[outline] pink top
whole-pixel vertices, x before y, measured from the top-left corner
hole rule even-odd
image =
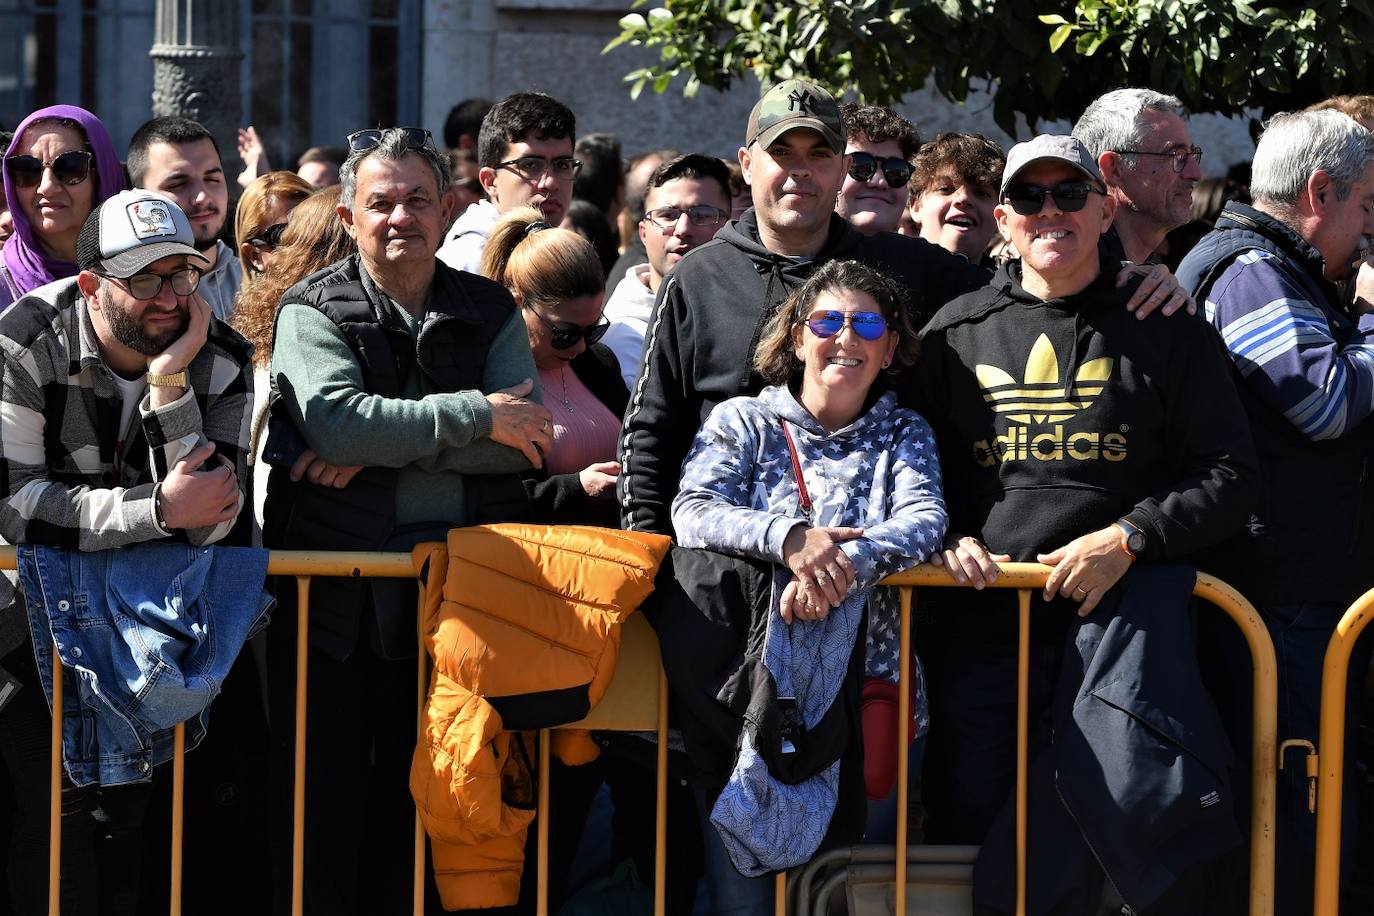
[[[621,425],[620,419],[598,400],[567,365],[551,370],[540,369],[538,374],[545,407],[552,413],[554,444],[546,463],[550,474],[577,473],[593,463],[615,460]]]

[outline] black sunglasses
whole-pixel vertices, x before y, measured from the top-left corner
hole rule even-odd
[[[268,227],[254,237],[248,240],[249,244],[259,249],[274,250],[281,244],[282,238],[287,227],[287,223],[279,223]]]
[[[584,340],[589,347],[601,339],[609,329],[610,323],[603,316],[594,326],[583,328],[566,328],[556,325],[538,310],[526,305],[535,314],[539,317],[549,330],[551,344],[554,349],[563,350],[575,347],[579,340]]]
[[[348,135],[347,140],[350,150],[357,152],[364,152],[374,149],[381,144],[383,136],[388,129],[377,128],[360,130]],[[406,148],[410,150],[434,149],[431,132],[426,129],[415,127],[398,127],[393,129],[402,131],[405,136]]]
[[[46,168],[51,168],[56,179],[64,185],[73,186],[82,183],[89,177],[93,164],[93,154],[80,150],[70,150],[59,155],[49,163],[36,157],[27,155],[12,156],[5,161],[10,180],[18,188],[31,188],[40,184]]]
[[[878,157],[866,152],[855,151],[848,154],[851,160],[848,172],[849,176],[858,182],[866,182],[880,169],[889,188],[901,188],[907,186],[913,171],[912,165],[900,157]]]
[[[1058,210],[1067,213],[1076,212],[1083,209],[1090,193],[1106,193],[1089,182],[1072,181],[1060,183],[1052,187],[1029,184],[1009,186],[1002,198],[1009,203],[1017,214],[1025,216],[1037,214],[1042,210],[1045,197],[1050,196]]]

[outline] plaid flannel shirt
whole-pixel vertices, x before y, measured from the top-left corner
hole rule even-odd
[[[212,319],[206,343],[188,367],[188,390],[174,403],[152,410],[146,391],[138,409],[140,420],[117,455],[122,399],[112,373],[101,357],[88,309],[73,277],[37,289],[0,314],[0,530],[4,541],[98,550],[169,537],[156,518],[153,487],[182,458],[207,440],[236,467],[241,512],[250,484],[247,456],[253,398],[249,343],[217,319]],[[191,544],[220,541],[235,524],[231,521],[181,532]]]

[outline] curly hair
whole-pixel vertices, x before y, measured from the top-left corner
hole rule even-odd
[[[252,283],[242,287],[238,295],[231,325],[254,346],[254,365],[269,365],[273,343],[275,321],[282,296],[293,285],[308,276],[355,253],[357,248],[337,214],[341,188],[334,185],[311,194],[292,211],[281,242],[267,270]]]
[[[1006,159],[1000,145],[980,134],[970,133],[942,132],[924,146],[915,158],[911,187],[914,196],[918,197],[936,178],[950,172],[962,183],[988,190],[990,195],[995,195],[1000,185]]]
[[[847,291],[864,293],[873,299],[888,323],[889,332],[898,334],[898,344],[887,372],[894,376],[916,363],[919,354],[920,342],[918,333],[910,321],[902,288],[885,274],[856,261],[830,261],[822,266],[780,306],[765,328],[754,357],[754,368],[768,384],[787,384],[800,375],[801,364],[796,354],[793,332],[805,321],[821,292]]]
[[[847,139],[851,141],[857,136],[863,136],[869,143],[877,144],[889,141],[897,141],[903,158],[910,162],[921,147],[921,139],[914,125],[890,109],[882,106],[862,106],[854,102],[847,102],[841,108],[841,117]]]

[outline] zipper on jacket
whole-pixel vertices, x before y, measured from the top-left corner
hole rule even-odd
[[[1054,782],[1056,794],[1061,804],[1078,829],[1080,836],[1094,858],[1107,881],[1111,882],[1112,886],[1116,891],[1118,897],[1122,899],[1123,905],[1121,912],[1122,916],[1129,916],[1137,911],[1126,901],[1117,884],[1106,867],[1097,851],[1087,837],[1083,830],[1082,823],[1064,797],[1056,775]]]

